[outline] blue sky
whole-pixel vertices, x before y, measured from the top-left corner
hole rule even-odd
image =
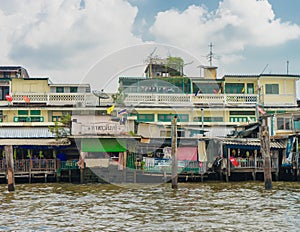
[[[197,66],[209,64],[205,56],[209,53],[208,43],[213,43],[215,56],[214,65],[218,65],[218,77],[227,74],[257,74],[262,73],[287,73],[287,60],[290,74],[300,74],[300,19],[298,11],[300,4],[300,0],[221,0],[67,0],[33,0],[23,1],[13,0],[9,1],[0,0],[0,47],[1,51],[0,60],[0,65],[22,65],[27,68],[30,74],[34,76],[49,76],[53,82],[91,82],[94,89],[106,88],[108,92],[117,88],[117,76],[122,75],[142,75],[145,61],[151,52],[155,50],[155,55],[161,57],[170,55],[177,56],[183,56],[187,64],[186,68],[187,75],[194,76],[198,75]]]

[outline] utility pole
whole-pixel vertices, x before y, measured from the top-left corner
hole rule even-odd
[[[178,167],[177,150],[177,116],[174,116],[172,123],[172,136],[171,140],[172,144],[171,154],[172,158],[172,189],[178,189]]]
[[[267,124],[267,117],[262,117],[262,121],[260,127],[260,136],[261,152],[264,162],[264,177],[265,189],[267,190],[271,190],[272,188],[272,178],[271,167],[270,148],[270,141],[269,132]]]

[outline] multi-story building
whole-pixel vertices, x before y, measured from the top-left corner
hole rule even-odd
[[[162,76],[157,76],[153,77],[149,76],[149,67],[146,68],[146,77],[120,77],[119,80],[121,90],[126,96],[124,103],[130,108],[134,108],[137,115],[135,116],[137,121],[141,122],[167,126],[170,125],[172,116],[178,115],[179,125],[186,129],[198,127],[206,130],[208,136],[226,136],[234,126],[256,122],[263,111],[274,114],[275,120],[273,122],[274,135],[290,129],[292,124],[287,118],[282,118],[279,113],[292,113],[298,111],[296,91],[296,81],[300,79],[300,75],[284,74],[235,75],[226,75],[221,78],[217,78],[217,67],[202,67],[204,71],[202,77],[172,76],[166,73]],[[161,136],[165,136],[165,127],[161,131]],[[158,63],[155,67],[156,73],[159,73]],[[161,65],[161,72],[166,70],[164,65]],[[191,135],[182,133],[183,138]]]
[[[184,146],[180,148],[183,153],[192,151],[197,153],[196,147],[204,143],[198,143],[198,139],[215,137],[224,138],[237,126],[250,124],[258,121],[260,115],[265,112],[271,114],[270,120],[271,134],[274,138],[281,135],[294,134],[299,128],[299,118],[296,94],[296,82],[300,76],[291,74],[283,75],[268,74],[250,75],[226,75],[221,78],[217,78],[217,67],[201,67],[203,75],[199,77],[188,77],[183,75],[182,67],[178,66],[166,67],[169,62],[160,62],[147,65],[144,77],[119,77],[119,93],[115,93],[113,97],[108,94],[101,102],[99,93],[92,92],[89,84],[54,84],[47,78],[30,77],[25,69],[21,67],[0,67],[0,151],[3,155],[6,146],[11,146],[16,159],[23,159],[35,157],[47,158],[52,166],[48,167],[47,172],[57,170],[55,159],[59,155],[69,160],[77,160],[87,153],[97,153],[110,152],[113,159],[121,157],[124,162],[134,167],[137,158],[141,161],[141,157],[136,155],[149,155],[154,152],[159,155],[163,153],[163,147],[170,146],[171,128],[172,118],[176,115],[178,119],[178,136]],[[62,137],[57,131],[61,129],[57,123],[63,120],[68,115],[72,115],[71,119],[74,131],[67,131]],[[112,115],[108,116],[108,107],[115,104]],[[125,109],[127,114],[118,117],[117,111]],[[220,150],[213,147],[210,160],[214,159],[213,155]],[[75,161],[71,168],[78,168]],[[140,135],[142,137],[141,142],[136,143]],[[30,173],[28,168],[23,173]]]

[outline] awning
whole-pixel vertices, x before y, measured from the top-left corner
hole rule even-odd
[[[0,138],[13,138],[11,139],[18,138],[55,138],[55,134],[51,133],[48,127],[32,127],[30,128],[26,127],[22,127],[16,126],[18,127],[4,127],[0,128]]]
[[[177,150],[177,154],[178,160],[186,160],[197,161],[197,152],[198,148],[196,147],[178,147]]]
[[[125,139],[115,138],[104,138],[106,139],[100,138],[83,138],[81,141],[81,148],[82,152],[122,152],[126,151],[126,141]]]
[[[239,139],[235,140],[227,140],[223,141],[223,143],[226,147],[227,148],[235,148],[246,149],[259,150],[260,148],[260,140],[258,139]],[[285,149],[286,147],[286,142],[284,141],[271,141],[270,144],[270,149]]]

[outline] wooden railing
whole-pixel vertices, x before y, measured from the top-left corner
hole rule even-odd
[[[16,174],[19,173],[41,172],[55,172],[56,170],[56,160],[54,159],[22,159],[18,160],[14,160],[14,171]],[[1,173],[5,173],[6,171],[6,162],[3,158],[3,160],[0,160],[0,171]]]

